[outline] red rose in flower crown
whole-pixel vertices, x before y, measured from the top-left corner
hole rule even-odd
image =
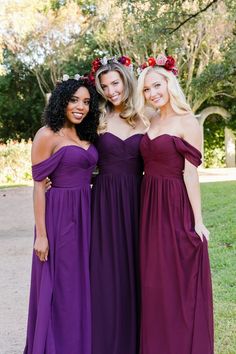
[[[130,66],[131,64],[131,59],[128,57],[126,57],[126,66]]]
[[[171,70],[175,68],[175,59],[171,56],[167,56],[167,58],[166,62],[164,66],[167,70]]]
[[[141,65],[141,69],[144,69],[148,67],[148,64],[146,62]]]
[[[171,70],[174,75],[177,76],[178,76],[178,69],[176,68],[174,68]]]
[[[156,64],[156,59],[154,57],[150,57],[149,59],[148,57],[148,62],[149,66],[155,66]]]
[[[118,62],[119,62],[124,65],[126,66],[130,66],[131,64],[131,59],[129,57],[125,56],[122,56],[118,58]]]
[[[88,79],[94,86],[95,84],[95,77],[92,72],[88,74]]]
[[[97,59],[93,60],[92,65],[92,73],[94,73],[98,70],[101,65],[100,59],[99,58],[95,58]]]

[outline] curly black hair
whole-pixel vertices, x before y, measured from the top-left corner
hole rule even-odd
[[[57,132],[63,127],[66,121],[66,114],[65,114],[67,106],[70,100],[73,95],[80,87],[84,87],[88,89],[90,96],[90,100],[89,111],[87,115],[81,123],[75,126],[77,134],[81,140],[86,140],[90,142],[95,142],[97,135],[97,129],[99,121],[98,95],[92,83],[88,79],[84,78],[80,78],[79,80],[71,79],[58,83],[54,90],[53,90],[48,103],[45,108],[42,119],[43,120],[43,124],[51,128],[52,131]]]

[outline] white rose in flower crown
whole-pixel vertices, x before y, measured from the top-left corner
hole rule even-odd
[[[167,60],[167,57],[165,55],[161,54],[157,56],[159,57],[156,58],[156,62],[158,66],[164,66]]]
[[[101,64],[103,65],[107,65],[108,60],[107,57],[103,57],[101,60]]]
[[[66,81],[69,80],[69,75],[65,74],[64,74],[62,78],[62,81]]]
[[[142,73],[142,69],[139,67],[138,66],[137,71],[138,76]]]
[[[79,74],[76,74],[74,77],[74,79],[78,81],[81,77]]]

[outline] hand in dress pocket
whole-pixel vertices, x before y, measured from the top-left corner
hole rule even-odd
[[[199,223],[195,225],[195,231],[201,239],[202,243],[203,242],[203,238],[205,235],[206,240],[209,241],[209,237],[210,233],[208,229],[207,229],[203,223]]]

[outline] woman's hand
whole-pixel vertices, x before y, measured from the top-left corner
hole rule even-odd
[[[49,189],[50,191],[51,186],[52,188],[52,183],[50,179],[48,178],[50,177],[47,177],[45,183],[45,191],[46,193]]]
[[[206,240],[209,241],[209,237],[210,233],[206,227],[205,227],[203,223],[199,223],[195,224],[195,231],[199,236],[200,237],[202,242],[203,242],[203,238],[205,235]]]
[[[36,254],[42,262],[47,261],[48,259],[49,247],[48,240],[47,236],[37,236],[34,245],[34,249]]]

